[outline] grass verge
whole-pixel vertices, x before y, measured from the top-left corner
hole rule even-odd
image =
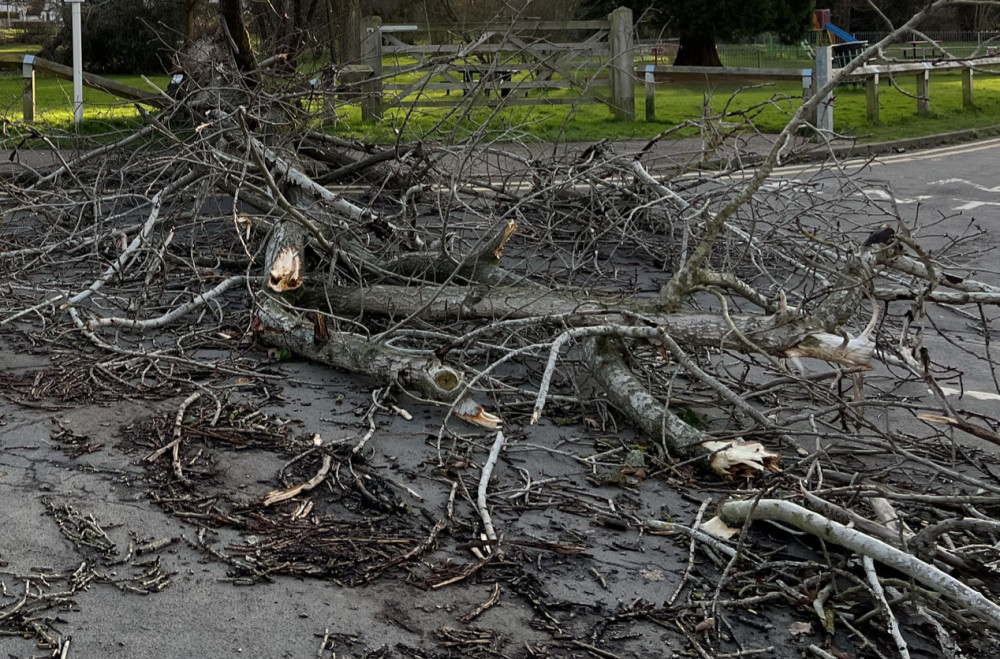
[[[450,140],[478,133],[530,139],[580,141],[607,139],[645,139],[702,116],[706,93],[713,113],[728,125],[748,122],[764,133],[778,133],[801,102],[801,87],[794,82],[747,86],[723,84],[713,86],[681,84],[659,85],[656,95],[656,121],[644,122],[645,104],[642,89],[637,90],[635,122],[614,119],[604,104],[513,107],[498,111],[491,107],[415,108],[388,110],[382,122],[362,122],[357,106],[339,108],[339,131],[366,139],[389,142],[397,137]],[[975,107],[962,107],[961,75],[957,74],[937,74],[931,77],[931,112],[916,114],[916,83],[912,75],[882,84],[880,96],[880,118],[877,124],[868,123],[865,86],[843,85],[835,94],[835,130],[863,141],[882,141],[916,137],[969,128],[979,128],[1000,124],[1000,76],[978,75],[975,82]],[[569,97],[569,91],[547,93],[546,98]],[[695,129],[679,130],[678,135],[697,135]]]
[[[336,132],[366,140],[386,142],[400,138],[454,141],[476,135],[513,139],[578,141],[647,139],[702,116],[707,93],[713,114],[721,116],[726,128],[748,121],[765,134],[779,132],[800,103],[801,88],[795,82],[745,86],[736,85],[662,84],[656,87],[656,121],[644,122],[645,102],[641,83],[636,90],[636,122],[614,119],[605,104],[519,106],[502,108],[466,104],[453,108],[407,108],[388,111],[382,122],[362,122],[357,104],[339,106]],[[931,113],[916,114],[915,81],[911,75],[882,85],[879,123],[869,124],[866,114],[866,93],[863,86],[844,85],[836,92],[835,127],[838,132],[865,141],[881,141],[916,137],[969,128],[980,128],[1000,124],[1000,76],[977,74],[975,85],[975,108],[963,108],[960,74],[941,73],[931,77]],[[84,88],[85,112],[80,134],[95,135],[132,128],[142,122],[132,103],[95,90]],[[54,130],[72,130],[72,83],[40,75],[36,77],[37,122]],[[0,106],[7,121],[21,120],[21,79],[18,71],[11,70],[0,73]],[[572,98],[576,93],[569,90],[531,91],[535,98],[556,100]],[[108,76],[138,88],[149,88],[141,76]],[[1,52],[33,52],[35,46],[11,45],[0,47]],[[437,90],[426,93],[431,100],[446,100],[445,91]],[[697,128],[677,129],[677,136],[697,136]],[[148,76],[159,87],[166,88],[167,76]]]

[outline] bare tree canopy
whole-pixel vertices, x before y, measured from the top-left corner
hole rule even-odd
[[[7,275],[0,311],[0,337],[13,353],[43,355],[47,364],[27,373],[0,371],[6,398],[28,408],[130,399],[156,408],[115,428],[119,451],[133,456],[150,501],[200,530],[187,544],[230,567],[230,580],[243,585],[294,574],[355,586],[393,579],[427,593],[470,584],[489,584],[490,596],[400,656],[620,656],[627,651],[650,657],[666,634],[699,656],[990,656],[1000,651],[996,536],[1000,526],[998,384],[991,327],[1000,299],[996,274],[966,267],[995,237],[976,224],[900,206],[891,185],[860,184],[869,163],[844,163],[833,156],[789,173],[780,167],[817,146],[796,138],[838,77],[804,104],[759,159],[740,148],[749,137],[720,135],[731,117],[703,116],[699,128],[725,149],[688,158],[662,146],[676,128],[644,144],[545,145],[484,124],[460,141],[361,142],[327,129],[332,107],[358,90],[269,68],[276,59],[255,57],[239,4],[223,0],[217,37],[190,43],[177,59],[186,77],[170,103],[135,132],[85,148],[11,154],[25,164],[4,169],[0,257]],[[89,560],[52,581],[66,591],[27,588],[20,605],[42,615],[94,582],[150,593],[167,586],[167,571],[117,557],[97,521],[46,498],[46,510]],[[351,391],[311,401],[319,412],[297,426],[292,389],[315,384],[324,368],[350,376]],[[505,636],[471,623],[508,599],[522,601],[530,624]],[[61,645],[53,618],[29,618],[0,604],[0,628]],[[845,75],[952,1],[936,0],[841,71]],[[249,451],[270,455],[275,467],[255,482],[225,468]],[[101,448],[58,423],[51,440],[77,456]],[[548,578],[556,573],[601,594],[560,600]],[[22,144],[53,141],[34,128],[7,122]],[[657,560],[670,551],[677,569],[667,590]],[[770,615],[781,619],[788,647],[772,640]],[[232,543],[210,543],[204,533],[234,530]],[[975,338],[958,340],[947,328],[958,322]],[[93,565],[122,565],[118,581]],[[338,648],[327,629],[319,654]],[[642,564],[616,563],[626,550]]]

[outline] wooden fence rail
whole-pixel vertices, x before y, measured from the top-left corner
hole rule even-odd
[[[455,106],[470,101],[483,104],[536,105],[567,103],[606,103],[619,118],[634,119],[634,57],[632,11],[619,7],[604,20],[574,21],[554,21],[469,24],[454,27],[429,25],[395,26],[382,25],[377,18],[364,19],[362,29],[362,60],[374,73],[363,87],[362,116],[366,119],[380,119],[385,108],[399,105],[428,106]],[[438,34],[461,35],[461,42],[406,44],[397,32],[427,34],[429,39]],[[575,89],[579,94],[563,98],[527,98],[521,92]],[[551,35],[566,32],[592,33],[581,41],[554,40]],[[387,55],[414,61],[390,66],[383,61]],[[428,95],[429,91],[444,91],[450,98]],[[597,90],[610,89],[607,97]],[[460,99],[468,94],[474,94],[474,99]],[[586,79],[581,83],[576,80],[582,75]]]
[[[35,93],[35,73],[39,72],[66,80],[73,80],[73,68],[32,55],[12,54],[0,54],[0,66],[11,68],[21,67],[23,80],[23,120],[27,122],[34,121],[36,116]],[[166,106],[167,100],[153,92],[130,86],[99,75],[83,73],[83,85],[128,100],[159,108]]]
[[[861,67],[847,76],[845,82],[865,82],[867,90],[867,117],[870,122],[875,123],[879,121],[879,85],[888,77],[902,77],[912,75],[916,78],[916,112],[922,113],[930,112],[930,73],[962,71],[963,106],[972,107],[974,100],[974,71],[1000,66],[1000,57],[897,64],[874,64]],[[802,102],[806,102],[815,90],[815,77],[813,69],[769,69],[680,67],[648,65],[635,73],[645,79],[646,121],[655,121],[655,90],[657,84],[673,82],[684,83],[758,82],[800,80],[802,84]]]

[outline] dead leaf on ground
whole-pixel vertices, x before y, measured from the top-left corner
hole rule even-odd
[[[661,570],[648,568],[644,568],[639,571],[642,576],[651,581],[663,581],[665,578],[664,574]]]
[[[790,625],[788,630],[791,635],[794,636],[812,633],[812,622],[796,621]]]

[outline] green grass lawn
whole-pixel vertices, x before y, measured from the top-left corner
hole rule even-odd
[[[139,125],[142,121],[132,102],[84,86],[84,121],[81,127],[81,133],[94,134]],[[73,126],[72,104],[73,92],[72,82],[36,74],[36,123],[56,129],[65,130]],[[20,121],[22,117],[22,81],[19,71],[5,71],[0,81],[0,109],[7,120]],[[152,88],[139,75],[113,75],[108,77],[128,85],[153,92]],[[170,77],[163,75],[149,75],[149,79],[162,89],[166,88]]]
[[[648,138],[702,116],[705,93],[710,93],[712,113],[728,112],[725,122],[734,123],[747,118],[762,132],[778,133],[800,103],[801,85],[792,82],[740,87],[734,84],[707,85],[679,84],[658,84],[656,99],[656,122],[643,122],[645,110],[644,93],[641,84],[636,91],[636,123],[614,119],[605,104],[592,104],[573,106],[547,105],[531,107],[514,107],[498,112],[491,108],[411,108],[389,110],[381,123],[362,121],[357,106],[340,107],[340,131],[360,137],[382,141],[392,140],[400,134],[407,138],[446,139],[466,137],[476,132],[517,138],[560,139],[574,141],[609,139]],[[974,109],[961,107],[961,75],[944,73],[931,75],[931,113],[918,116],[915,100],[882,81],[879,124],[871,126],[867,120],[865,86],[840,86],[835,95],[835,130],[868,141],[898,139],[1000,124],[1000,76],[976,75]],[[913,75],[897,79],[900,90],[914,95],[916,84]],[[545,92],[547,99],[571,96],[572,91]],[[443,92],[428,92],[429,98],[444,98]],[[680,129],[678,135],[698,134],[692,129]]]
[[[491,138],[584,141],[611,139],[649,138],[702,116],[705,93],[711,94],[712,113],[727,113],[727,124],[750,120],[759,131],[779,132],[800,103],[801,88],[796,82],[759,85],[657,84],[655,122],[644,122],[645,104],[642,84],[636,86],[636,122],[613,119],[607,106],[600,104],[518,106],[499,109],[487,106],[448,108],[403,107],[387,111],[382,122],[362,122],[357,104],[345,104],[338,108],[339,121],[335,127],[325,126],[342,134],[381,142],[417,138],[451,141],[477,134]],[[915,100],[882,83],[879,125],[869,125],[866,116],[866,94],[863,86],[843,85],[836,93],[835,127],[838,132],[865,140],[889,140],[1000,124],[1000,76],[977,74],[975,85],[975,108],[967,109],[961,106],[961,75],[944,73],[931,76],[931,113],[917,116]],[[92,135],[138,126],[142,121],[132,103],[85,87],[85,120],[80,132]],[[37,74],[36,97],[39,125],[61,130],[72,129],[72,83]],[[21,79],[18,70],[0,71],[0,108],[9,122],[21,120]],[[577,95],[573,90],[535,91],[529,95],[541,99],[571,98]],[[121,82],[143,89],[150,89],[141,76],[109,76]],[[446,98],[444,90],[427,91],[429,99],[462,101],[458,93]],[[898,79],[902,91],[916,93],[913,75]],[[0,52],[32,52],[33,46],[0,47]],[[415,71],[396,80],[396,84],[417,81],[422,74]],[[160,89],[167,86],[167,75],[148,76]],[[698,135],[695,128],[680,128],[676,135]],[[577,72],[581,80],[594,73],[581,67]],[[405,66],[409,61],[386,61],[386,65]],[[483,100],[496,101],[494,95]]]
[[[38,52],[42,47],[38,45],[34,45],[13,43],[7,43],[3,44],[0,44],[0,53],[8,54],[13,53],[20,53],[24,54],[28,53],[33,54]]]

